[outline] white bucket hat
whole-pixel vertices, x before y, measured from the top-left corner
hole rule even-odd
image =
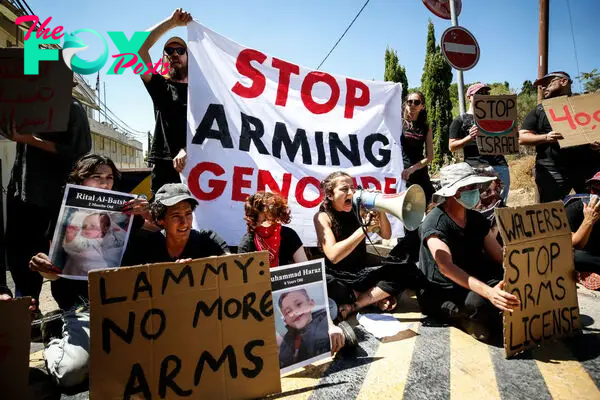
[[[434,193],[434,201],[439,202],[436,198],[440,200],[439,197],[445,198],[454,196],[459,188],[475,184],[488,184],[495,180],[497,177],[484,176],[478,175],[474,169],[469,164],[462,162],[443,167],[440,171],[440,179],[442,187]]]

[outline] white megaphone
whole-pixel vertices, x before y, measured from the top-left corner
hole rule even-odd
[[[426,204],[425,193],[421,186],[414,184],[404,191],[400,193],[392,194],[386,194],[370,192],[363,189],[359,189],[355,192],[352,200],[354,205],[358,210],[362,206],[368,209],[374,209],[389,213],[402,221],[407,230],[416,230],[422,222],[426,209]]]

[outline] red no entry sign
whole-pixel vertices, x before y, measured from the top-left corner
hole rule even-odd
[[[439,17],[445,19],[450,20],[451,18],[450,5],[449,0],[423,0],[424,5],[434,14]],[[457,17],[460,15],[462,6],[462,0],[455,0],[456,12]]]
[[[477,64],[480,54],[480,48],[475,38],[467,29],[460,27],[450,27],[442,34],[441,41],[441,49],[449,64],[455,69],[464,71],[472,68]]]

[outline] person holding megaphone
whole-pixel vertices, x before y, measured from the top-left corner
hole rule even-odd
[[[359,217],[359,208],[353,200],[357,193],[351,176],[344,172],[338,171],[331,174],[320,183],[323,199],[319,211],[313,218],[319,246],[325,255],[328,295],[339,305],[339,318],[344,319],[356,311],[368,305],[375,304],[383,311],[390,311],[396,308],[396,297],[406,288],[411,286],[415,272],[403,266],[389,264],[378,267],[367,267],[367,252],[365,238],[368,233],[377,232],[383,239],[391,238],[391,225],[384,211],[371,211],[364,217]]]

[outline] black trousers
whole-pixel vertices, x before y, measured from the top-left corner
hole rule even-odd
[[[420,185],[423,189],[425,193],[426,203],[427,205],[431,202],[433,193],[434,193],[434,189],[429,176],[428,169],[429,168],[425,167],[418,170],[411,174],[407,182],[407,188],[414,184]]]
[[[180,175],[173,166],[173,160],[157,160],[153,162],[153,166],[151,174],[151,191],[153,196],[164,184],[171,183],[181,183]]]
[[[489,300],[474,292],[458,286],[450,289],[439,289],[429,286],[418,291],[418,302],[424,314],[451,324],[483,341],[490,341],[502,336],[502,314]],[[499,279],[493,279],[485,282],[492,287],[499,283]]]
[[[589,272],[600,273],[600,256],[596,255],[584,250],[580,250],[574,249],[574,258],[575,270],[582,272]]]
[[[577,193],[586,193],[586,180],[590,179],[598,170],[592,166],[584,168],[573,168],[572,170],[562,171],[551,167],[540,165],[536,165],[535,170],[535,180],[540,198],[541,203],[549,202],[558,200],[561,201],[569,194],[572,189]]]
[[[341,277],[335,274],[326,273],[328,294],[338,305],[347,304],[351,304],[356,301],[354,291],[361,293],[365,292],[374,287],[377,287],[391,296],[396,296],[402,293],[406,288],[417,288],[419,285],[418,280],[421,275],[416,265],[408,263],[388,263],[381,266],[373,267],[368,267],[364,269],[351,280],[346,276]]]
[[[8,266],[15,284],[17,295],[24,296],[32,296],[38,303],[43,280],[40,274],[29,269],[29,262],[33,256],[40,252],[45,253],[49,252],[50,241],[47,235],[47,231],[51,221],[57,210],[52,211],[48,209],[24,202],[9,193],[7,198],[6,250]]]
[[[60,278],[51,282],[51,291],[52,295],[59,306],[64,311],[70,310],[74,307],[83,304],[88,298],[88,281],[80,280],[72,280],[64,278]]]

